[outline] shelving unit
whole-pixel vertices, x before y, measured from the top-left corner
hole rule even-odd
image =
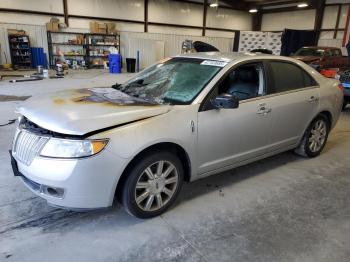
[[[27,35],[10,35],[8,36],[9,42],[10,52],[12,64],[14,69],[30,69],[31,67],[31,53],[29,36]]]
[[[64,56],[66,61],[72,64],[76,61],[77,65],[84,66],[86,65],[85,58],[86,54],[85,45],[85,38],[83,33],[75,32],[52,32],[48,31],[47,34],[48,43],[49,61],[49,67],[54,68],[57,61],[61,60],[62,55],[58,53],[62,53]]]
[[[66,60],[73,60],[69,62],[72,64],[74,60],[79,66],[85,66],[88,68],[100,68],[104,66],[104,62],[108,61],[109,49],[110,47],[114,47],[120,51],[120,35],[83,33],[73,32],[47,32],[47,33],[50,67],[54,68],[57,61],[61,56],[59,52],[63,53]],[[77,38],[80,34],[82,42],[76,43]]]
[[[109,52],[107,48],[114,47],[120,50],[120,35],[99,34],[95,34],[89,33],[91,34],[86,34],[86,55],[87,63],[89,68],[99,68],[103,67],[105,62],[108,61],[108,56]]]

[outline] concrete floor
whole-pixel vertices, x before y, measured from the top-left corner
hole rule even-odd
[[[218,175],[185,185],[175,206],[164,215],[150,220],[141,220],[131,217],[118,205],[108,210],[88,213],[76,213],[50,207],[24,187],[18,178],[13,177],[7,151],[10,146],[15,126],[11,125],[0,127],[0,261],[42,261],[48,258],[50,262],[59,261],[270,261],[346,261],[350,260],[350,108],[342,114],[337,126],[330,135],[328,144],[321,156],[314,159],[303,159],[289,152]],[[117,81],[121,82],[130,76],[126,75],[117,76],[99,71],[91,71],[78,74],[71,74],[64,79],[12,84],[7,81],[0,82],[0,95],[26,96],[63,89],[110,85]],[[7,123],[7,120],[15,118],[14,109],[21,101],[0,102],[0,124]]]

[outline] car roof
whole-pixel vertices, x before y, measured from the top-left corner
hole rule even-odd
[[[197,53],[182,54],[175,57],[193,58],[198,59],[200,59],[215,60],[227,62],[231,62],[237,60],[244,60],[244,58],[257,59],[277,59],[289,61],[291,59],[286,57],[273,55],[258,53],[250,53],[228,52],[199,52]]]

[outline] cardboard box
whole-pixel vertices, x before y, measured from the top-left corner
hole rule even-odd
[[[116,34],[117,30],[116,32],[116,24],[114,23],[107,23],[107,33],[110,34]]]
[[[23,30],[11,29],[7,29],[8,35],[25,35],[25,31]]]
[[[101,34],[107,34],[107,29],[105,28],[99,28],[98,33]]]
[[[98,25],[99,29],[107,29],[107,24],[105,23],[99,23]]]
[[[99,24],[96,22],[90,22],[89,26],[90,24],[90,33],[98,33],[99,29]]]
[[[48,22],[50,23],[46,23],[46,25],[47,31],[56,32],[60,31],[59,30],[59,23],[53,22]]]

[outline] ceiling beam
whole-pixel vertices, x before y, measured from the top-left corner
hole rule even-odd
[[[322,27],[322,23],[324,15],[325,5],[326,0],[319,0],[314,2],[317,2],[313,4],[315,4],[316,11],[315,20],[314,29],[316,30],[317,34],[316,39],[317,43],[319,39],[321,27]]]
[[[202,32],[202,36],[205,36],[206,30],[206,24],[207,12],[208,4],[208,0],[204,0],[203,9],[203,25]]]
[[[268,7],[290,4],[295,4],[295,5],[301,2],[303,2],[302,0],[297,1],[295,0],[287,0],[283,1],[268,1],[250,2],[251,7],[252,6],[256,6],[254,7],[261,6],[270,6]],[[307,0],[304,2],[308,2]]]
[[[221,0],[221,2],[225,3],[225,4],[233,9],[240,10],[249,10],[250,6],[250,4],[249,3],[244,1],[245,0]]]
[[[69,18],[68,9],[68,5],[67,0],[63,0],[63,5],[64,17],[64,21],[67,27],[69,27]]]
[[[148,32],[148,21],[149,23],[148,19],[149,21],[148,16],[148,10],[149,2],[148,0],[144,0],[144,32]]]

